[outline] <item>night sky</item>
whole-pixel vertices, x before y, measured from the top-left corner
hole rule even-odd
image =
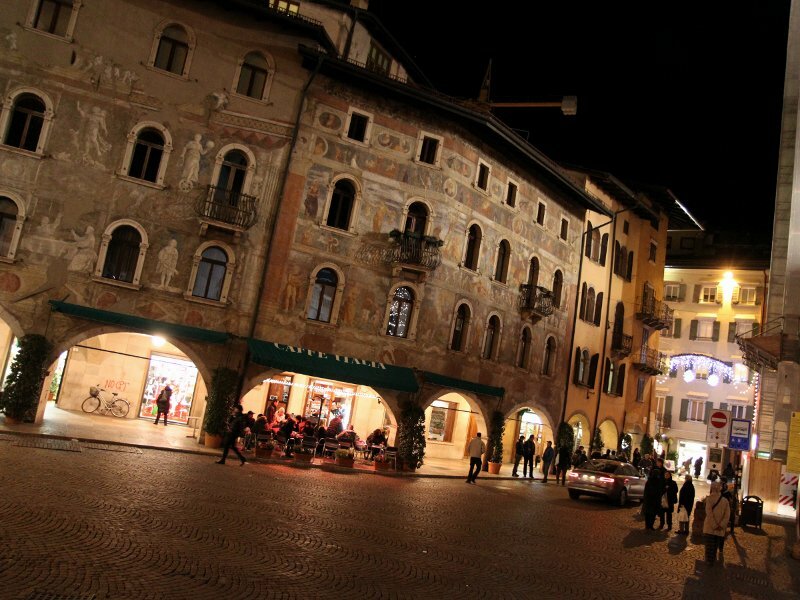
[[[441,0],[371,0],[370,8],[399,41],[440,91],[461,98],[476,98],[490,57],[492,61],[492,101],[553,101],[570,94],[578,97],[578,115],[566,117],[557,108],[495,109],[495,114],[527,137],[532,144],[558,161],[609,171],[622,179],[668,186],[708,229],[747,229],[752,233],[771,233],[777,167],[789,0],[750,0],[739,2],[587,1],[466,3]]]

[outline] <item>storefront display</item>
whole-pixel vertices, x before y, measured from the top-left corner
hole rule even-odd
[[[162,389],[168,385],[172,388],[172,393],[168,418],[170,422],[186,424],[190,413],[198,371],[192,362],[171,356],[151,354],[139,416],[145,418],[154,417],[156,408],[155,402]]]
[[[455,403],[436,400],[431,404],[430,413],[430,418],[427,435],[427,439],[432,441],[447,442],[452,442],[453,430],[455,420],[455,412],[457,409]]]
[[[519,435],[524,436],[526,441],[532,434],[537,445],[537,446],[542,443],[542,422],[540,417],[535,413],[529,410],[526,410],[520,414],[520,422]]]
[[[353,398],[356,392],[356,387],[320,380],[311,380],[307,394],[303,415],[315,422],[321,420],[328,423],[333,416],[341,416],[343,428],[347,428],[351,415]]]
[[[264,410],[265,415],[271,402],[276,402],[276,407],[284,406],[284,410],[288,403],[293,380],[293,376],[279,376],[268,380],[269,385]]]

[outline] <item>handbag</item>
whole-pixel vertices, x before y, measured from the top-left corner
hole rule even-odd
[[[679,506],[677,513],[677,518],[678,522],[688,522],[689,520],[688,515],[686,510],[683,506]]]
[[[661,502],[661,506],[664,510],[669,508],[669,503],[667,495],[667,493],[662,494]]]

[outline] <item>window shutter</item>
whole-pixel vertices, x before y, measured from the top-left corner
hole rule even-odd
[[[720,405],[720,409],[724,411],[727,411],[729,407],[729,404],[727,403],[721,403]]]
[[[679,421],[685,422],[687,419],[689,400],[687,399],[681,399],[681,404],[679,416]]]
[[[736,286],[733,290],[732,295],[732,304],[738,304],[739,302],[741,288],[740,286]]]
[[[673,402],[673,396],[666,396],[665,400],[665,404],[664,413],[662,421],[663,426],[667,427],[671,427],[672,412]]]
[[[680,284],[679,289],[679,293],[678,300],[680,301],[684,301],[686,296],[686,288],[687,288],[686,284]]]
[[[585,236],[586,236],[585,249],[584,253],[587,258],[591,258],[592,252],[592,227],[590,226],[587,230]]]
[[[674,324],[673,337],[677,339],[681,337],[681,329],[682,319],[678,318],[674,318]]]
[[[594,323],[598,328],[601,324],[601,319],[603,298],[603,294],[602,292],[597,295],[595,306]]]
[[[707,424],[709,420],[710,416],[710,414],[713,410],[713,402],[709,401],[705,401],[705,408],[703,422]]]
[[[695,284],[693,292],[693,300],[691,300],[695,303],[699,303],[700,299],[701,289],[702,288],[701,284]]]
[[[752,421],[752,420],[754,416],[754,407],[749,405],[746,409],[746,411],[745,418],[748,420]]]
[[[589,374],[589,380],[588,378],[589,387],[594,388],[596,379],[596,375],[599,358],[599,354],[594,354],[591,359],[590,363]]]
[[[764,292],[764,287],[757,287],[756,289],[756,293],[755,304],[758,305],[762,304],[763,300]]]
[[[721,323],[718,321],[714,321],[713,326],[712,342],[713,341],[719,341]]]
[[[613,381],[611,381],[611,362],[609,358],[605,359],[604,373],[603,386],[603,390],[607,393],[612,393],[613,389],[612,390]]]
[[[600,264],[605,267],[607,254],[608,244],[608,234],[604,234],[602,238],[600,253]]]
[[[623,364],[618,366],[618,373],[616,379],[615,386],[615,390],[616,394],[622,396],[624,392],[625,369],[625,365]]]
[[[737,325],[735,321],[728,323],[728,340],[727,338],[728,343],[735,343],[736,329]]]
[[[690,324],[690,328],[689,339],[692,340],[696,340],[697,337],[698,321],[699,320],[693,319]]]
[[[581,349],[577,348],[575,352],[573,374],[573,383],[577,385],[577,384],[581,383],[580,380],[580,367]]]
[[[718,305],[722,303],[723,295],[723,290],[721,286],[717,286],[716,291],[715,297],[715,301]]]

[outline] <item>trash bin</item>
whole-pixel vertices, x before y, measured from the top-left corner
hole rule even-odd
[[[741,527],[752,526],[760,528],[762,527],[763,508],[763,501],[760,497],[754,496],[746,496],[743,500],[741,507],[739,523]]]

